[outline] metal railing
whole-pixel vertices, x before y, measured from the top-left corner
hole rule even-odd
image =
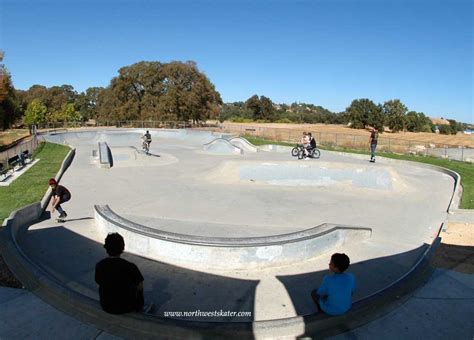
[[[395,138],[379,134],[377,151],[398,153],[405,154],[415,154],[469,162],[474,162],[474,137],[472,146],[459,145]],[[230,124],[221,124],[220,131],[232,133],[242,136],[249,135],[266,139],[296,144],[300,142],[303,129],[287,128],[280,128],[257,126]],[[369,150],[369,133],[365,135],[334,132],[319,132],[313,131],[313,136],[319,145],[330,147],[344,148],[362,150]]]

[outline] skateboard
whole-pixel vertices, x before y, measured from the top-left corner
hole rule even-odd
[[[58,223],[65,223],[66,221],[66,219],[62,218],[59,218],[55,219],[55,222]]]

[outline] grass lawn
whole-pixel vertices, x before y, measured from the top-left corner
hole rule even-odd
[[[377,152],[377,156],[395,159],[405,160],[423,163],[430,164],[446,168],[457,172],[461,177],[461,182],[463,189],[463,193],[460,205],[460,208],[465,209],[474,209],[474,165],[471,163],[444,159],[428,156],[408,155],[404,155],[392,153],[387,153]],[[258,146],[266,144],[272,144],[292,146],[296,144],[268,140],[258,137],[247,135],[243,137],[253,144]],[[351,153],[364,154],[370,155],[371,152],[344,148],[318,146],[321,150],[339,151]]]
[[[62,145],[49,143],[41,143],[34,154],[34,158],[40,159],[32,168],[28,170],[7,187],[0,187],[0,217],[1,221],[8,217],[12,211],[32,203],[40,201],[44,195],[48,187],[48,178],[55,177],[62,163],[70,148]]]

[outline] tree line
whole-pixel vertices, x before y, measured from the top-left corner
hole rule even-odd
[[[421,112],[411,111],[398,99],[389,100],[381,104],[375,104],[372,100],[364,98],[355,100],[342,112],[332,112],[320,106],[305,103],[279,104],[274,104],[271,99],[264,96],[254,95],[244,102],[224,103],[219,117],[220,121],[229,120],[236,122],[252,122],[306,123],[311,124],[319,123],[330,124],[345,124],[356,129],[363,129],[369,126],[374,127],[383,132],[386,126],[393,132],[403,131],[418,132],[435,132],[436,128],[443,134],[454,134],[469,127],[469,124],[459,123],[454,120],[449,120],[450,126],[442,125],[438,127],[433,124],[430,118]]]
[[[192,121],[196,123],[209,119],[230,120],[237,122],[253,121],[258,122],[346,124],[354,128],[376,127],[381,131],[387,126],[393,131],[430,132],[436,130],[430,119],[420,112],[411,111],[398,99],[389,100],[381,104],[376,104],[368,98],[356,99],[342,112],[333,112],[320,106],[305,103],[277,104],[265,96],[253,95],[244,102],[223,103],[220,95],[206,75],[200,71],[193,61],[163,63],[156,61],[142,61],[119,69],[117,76],[112,79],[107,87],[91,87],[79,93],[70,85],[53,86],[33,85],[27,90],[16,90],[13,86],[10,74],[2,62],[4,54],[0,52],[0,122],[2,130],[14,125],[29,125],[50,122],[84,122],[91,119],[102,121],[148,120],[153,121]],[[450,134],[465,129],[468,125],[449,120],[450,126],[438,126],[441,133]]]
[[[119,69],[118,75],[112,79],[108,87],[91,87],[78,94],[71,85],[65,85],[48,87],[41,85],[33,85],[27,90],[15,90],[11,82],[11,77],[3,65],[2,93],[7,92],[2,98],[1,114],[3,129],[9,128],[13,123],[28,125],[49,122],[83,122],[90,119],[103,120],[115,120],[193,121],[197,122],[216,118],[223,104],[220,95],[207,77],[199,70],[193,61],[183,62],[174,61],[169,63],[151,62],[142,61]]]

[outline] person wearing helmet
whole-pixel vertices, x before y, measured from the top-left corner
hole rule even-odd
[[[64,186],[58,185],[57,181],[52,177],[49,181],[49,186],[51,187],[52,195],[51,205],[52,213],[57,210],[59,214],[58,221],[60,221],[67,217],[67,212],[62,209],[61,204],[66,202],[70,200],[71,196],[70,191],[66,188]]]

